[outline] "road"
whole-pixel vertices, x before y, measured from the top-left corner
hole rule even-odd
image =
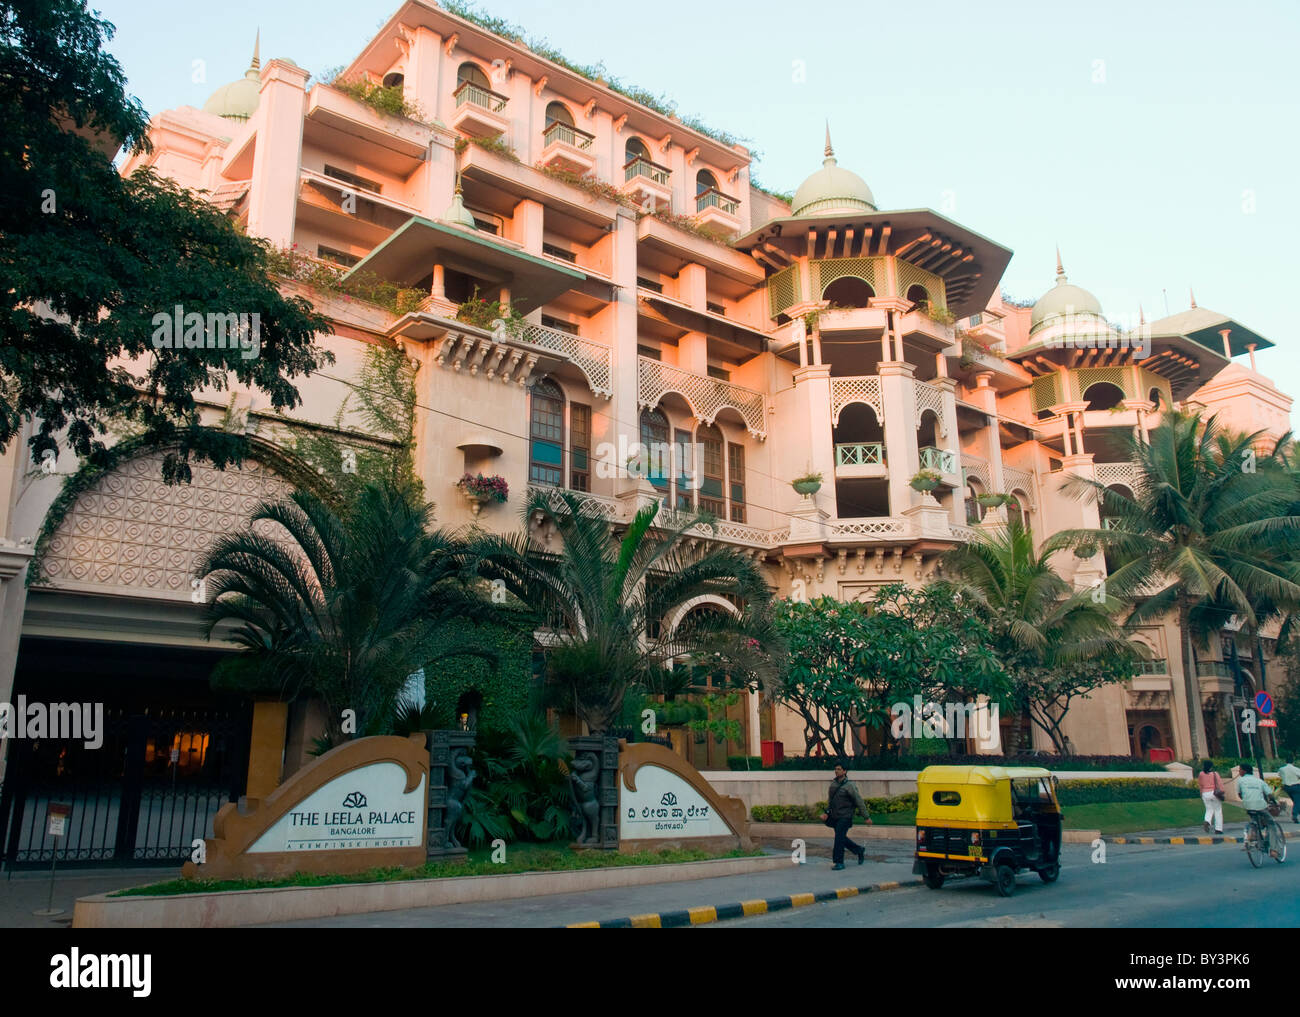
[[[1055,885],[1044,884],[1032,872],[1020,875],[1015,896],[1002,899],[991,886],[976,878],[950,882],[938,891],[917,887],[737,920],[701,928],[773,927],[895,928],[934,927],[1000,928],[1014,927],[1293,928],[1300,924],[1300,843],[1293,838],[1287,862],[1279,864],[1267,858],[1263,868],[1253,869],[1240,845],[1106,845],[1105,863],[1093,863],[1091,847],[1067,844],[1061,877]]]

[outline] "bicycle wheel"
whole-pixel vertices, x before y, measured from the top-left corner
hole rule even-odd
[[[1264,846],[1257,826],[1252,822],[1247,828],[1244,838],[1244,849],[1252,866],[1257,868],[1262,866],[1264,855]]]
[[[1286,855],[1286,837],[1279,824],[1274,820],[1270,820],[1268,834],[1268,847],[1270,856],[1279,864],[1285,861]]]

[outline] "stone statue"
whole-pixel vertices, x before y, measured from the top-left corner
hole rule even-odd
[[[452,749],[448,761],[448,792],[445,815],[445,832],[442,848],[462,848],[455,835],[455,831],[462,813],[464,800],[477,774],[472,767],[468,750],[462,747]]]
[[[570,765],[569,783],[573,810],[573,818],[577,844],[594,844],[599,842],[600,803],[598,794],[599,772],[599,760],[595,752],[584,752],[575,758]]]

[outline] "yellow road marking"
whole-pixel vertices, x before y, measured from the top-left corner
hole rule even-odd
[[[1172,844],[1184,844],[1186,840],[1182,837],[1171,837],[1169,842]]]
[[[574,923],[567,926],[569,928],[600,928],[600,922],[583,922],[581,923]]]
[[[630,917],[630,922],[633,928],[661,928],[661,922],[659,913],[636,915]]]
[[[800,907],[810,905],[816,902],[814,893],[791,894],[791,903],[792,907]]]
[[[745,916],[759,915],[767,913],[767,904],[765,900],[750,900],[741,902],[742,912]]]
[[[716,907],[710,906],[688,908],[691,925],[710,923],[718,921]]]
[[[901,884],[896,881],[891,882],[885,882],[875,885],[873,889],[880,890],[886,890],[898,888]]]
[[[859,894],[858,888],[839,888],[835,890],[835,892],[838,898],[842,899],[848,897],[855,896]]]

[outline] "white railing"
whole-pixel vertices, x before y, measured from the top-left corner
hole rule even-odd
[[[593,393],[607,399],[612,396],[610,348],[572,334],[538,325],[529,324],[515,337],[518,341],[565,355],[584,375]],[[500,333],[502,328],[494,328],[494,332]]]
[[[916,525],[910,520],[890,517],[861,517],[834,520],[827,523],[830,533],[830,539],[840,539],[856,537],[863,537],[881,539],[905,539],[919,536]]]
[[[668,392],[677,393],[685,399],[696,417],[703,423],[711,425],[724,407],[733,408],[741,415],[750,434],[762,440],[766,439],[766,400],[762,393],[703,375],[699,375],[644,357],[638,357],[638,403],[641,408],[654,409]]]
[[[879,376],[851,376],[849,377],[832,377],[831,382],[832,416],[833,424],[837,425],[842,411],[846,406],[855,403],[861,403],[870,407],[874,412],[877,422],[883,425],[884,417],[882,392]]]
[[[611,521],[619,519],[621,515],[621,506],[617,500],[587,493],[540,485],[528,485],[528,495],[530,500],[536,496],[542,496],[553,511],[559,512],[568,511],[562,496],[567,493],[579,501],[579,513],[585,516],[601,517]]]
[[[765,548],[775,546],[789,537],[789,529],[772,531],[715,518],[711,523],[701,523],[685,531],[688,535]],[[694,513],[662,507],[656,517],[656,523],[669,527],[676,527],[688,521]]]
[[[974,526],[957,524],[950,522],[949,526],[952,533],[957,538],[968,542],[977,540],[984,535],[983,531]]]
[[[508,102],[508,97],[468,81],[464,81],[453,93],[457,108],[468,103],[493,113],[499,113],[504,110]]]
[[[669,168],[661,166],[638,156],[624,165],[625,182],[630,182],[638,177],[643,177],[657,184],[664,186],[668,185],[671,172]]]
[[[589,149],[594,141],[594,135],[559,121],[554,121],[543,130],[543,140],[546,145],[558,142],[583,150]]]

